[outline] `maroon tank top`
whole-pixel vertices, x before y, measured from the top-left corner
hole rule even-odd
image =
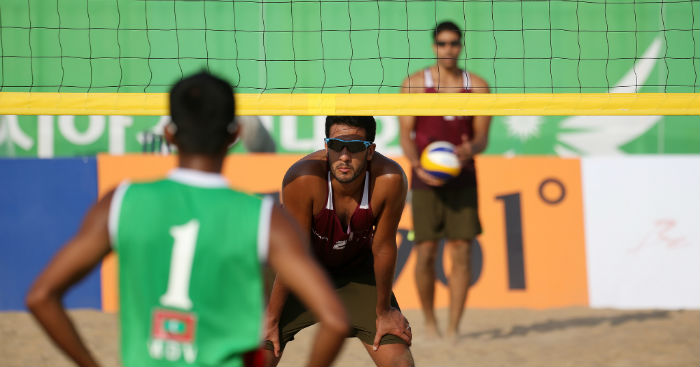
[[[473,116],[416,116],[414,129],[415,133],[415,142],[419,156],[428,144],[437,141],[447,141],[456,145],[462,142],[461,137],[464,133],[470,141],[474,138]],[[474,160],[470,159],[462,169],[460,175],[447,181],[442,187],[451,188],[470,186],[476,186],[476,178]],[[425,69],[425,93],[438,93],[434,85],[430,69]],[[412,173],[411,188],[416,189],[432,188],[418,178],[414,170]],[[463,80],[464,86],[460,93],[471,93],[471,83],[469,73],[463,71]]]
[[[334,209],[330,171],[328,175],[328,196],[326,206],[313,217],[311,229],[311,241],[314,254],[321,264],[332,274],[344,273],[366,267],[371,268],[373,263],[373,258],[371,249],[374,232],[374,217],[370,206],[369,189],[369,171],[366,172],[363,193],[361,201],[349,219],[347,228],[343,228],[342,224]]]

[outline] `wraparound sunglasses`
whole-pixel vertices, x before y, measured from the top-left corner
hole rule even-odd
[[[344,140],[333,138],[325,138],[324,140],[328,148],[333,150],[337,152],[341,152],[345,146],[350,153],[356,153],[361,152],[367,149],[372,143],[372,142],[361,140]]]

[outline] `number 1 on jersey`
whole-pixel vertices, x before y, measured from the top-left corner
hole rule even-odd
[[[174,238],[174,242],[171,260],[167,291],[164,295],[160,297],[160,303],[165,306],[188,310],[192,307],[192,302],[188,293],[192,266],[195,246],[199,229],[199,223],[195,218],[183,225],[170,227],[170,234]]]

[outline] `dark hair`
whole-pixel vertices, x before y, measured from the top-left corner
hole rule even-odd
[[[184,78],[175,84],[170,91],[169,101],[172,120],[177,128],[175,132],[175,139],[181,152],[212,155],[222,153],[230,141],[233,126],[228,126],[234,123],[235,111],[233,89],[229,83],[209,73],[203,71],[197,74]]]
[[[462,37],[462,30],[454,23],[450,21],[445,21],[438,24],[433,31],[433,41],[435,42],[436,39],[438,35],[439,34],[444,31],[450,31],[455,32],[458,36],[460,41]]]
[[[345,125],[362,128],[366,131],[366,141],[374,142],[376,131],[376,122],[373,116],[327,116],[325,126],[325,134],[328,138],[330,134],[330,128],[334,125]]]

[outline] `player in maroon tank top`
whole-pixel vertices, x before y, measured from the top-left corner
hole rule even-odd
[[[283,181],[282,200],[285,207],[299,222],[302,229],[311,236],[312,249],[316,258],[331,276],[336,289],[350,316],[352,330],[351,336],[359,337],[377,366],[413,366],[413,360],[409,347],[412,336],[408,322],[401,312],[392,292],[392,285],[397,252],[396,233],[405,202],[407,187],[407,179],[401,167],[394,161],[376,152],[374,142],[376,123],[373,117],[329,116],[326,121],[326,149],[312,153],[298,161],[288,170]],[[277,362],[287,342],[293,340],[295,333],[315,322],[293,297],[288,297],[285,286],[276,279],[270,296],[266,325],[266,346]]]
[[[446,239],[446,248],[453,259],[449,280],[450,305],[447,336],[456,338],[466,299],[469,283],[469,249],[472,241],[481,231],[477,208],[476,175],[473,156],[486,149],[491,116],[400,116],[400,142],[404,153],[411,163],[413,173],[411,182],[413,215],[417,257],[415,278],[428,332],[436,336],[440,336],[434,313],[435,259],[438,241]],[[409,76],[402,84],[402,93],[489,93],[488,84],[481,77],[458,68],[457,61],[463,45],[462,32],[458,26],[451,22],[444,22],[436,26],[433,32],[433,49],[437,58],[436,64]],[[458,177],[443,181],[429,174],[421,167],[419,157],[427,145],[435,141],[448,141],[456,145],[456,152],[462,164],[462,170]]]
[[[361,201],[344,226],[334,208],[331,172],[328,173],[328,197],[326,206],[313,217],[311,232],[311,241],[313,248],[313,253],[331,274],[364,268],[371,272],[372,258],[371,248],[374,235],[374,216],[369,201],[369,182],[371,174],[368,169],[365,175],[363,193]]]

